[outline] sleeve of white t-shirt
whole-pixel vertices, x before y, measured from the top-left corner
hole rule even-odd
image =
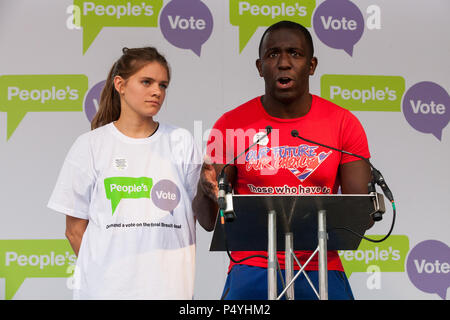
[[[95,183],[95,177],[92,162],[92,155],[90,148],[89,140],[87,135],[81,135],[75,142],[71,148],[64,162],[60,172],[54,189],[47,206],[51,209],[64,214],[78,218],[89,220],[89,208],[93,187]]]
[[[188,130],[182,129],[178,129],[177,132],[178,134],[183,136],[183,163],[182,163],[184,175],[184,186],[186,190],[191,202],[196,194],[198,181],[200,176],[200,172],[202,163],[202,158],[198,147],[196,144],[192,135]]]
[[[198,147],[195,142],[192,136],[190,134],[190,142],[188,146],[187,154],[186,167],[186,189],[190,197],[191,202],[196,194],[197,189],[197,185],[199,180],[202,163],[202,159],[201,154]]]

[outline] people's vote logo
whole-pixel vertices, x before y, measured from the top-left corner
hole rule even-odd
[[[163,0],[133,0],[121,1],[99,0],[73,0],[72,12],[68,10],[71,15],[71,19],[76,21],[75,28],[83,28],[83,53],[84,55],[104,27],[157,27],[157,19],[160,11],[163,4]]]
[[[425,133],[429,133],[433,135],[440,141],[442,137],[442,130],[448,125],[450,118],[450,114],[448,109],[450,106],[450,97],[446,90],[438,84],[428,81],[424,81],[416,84],[409,88],[403,98],[402,106],[404,115],[409,124],[418,131]]]
[[[72,249],[69,242],[65,239],[15,239],[13,240],[0,240],[0,278],[4,278],[4,286],[0,287],[5,292],[0,292],[0,295],[4,294],[5,300],[12,300],[26,279],[33,278],[67,278],[72,276],[70,270],[73,271],[77,258]],[[74,285],[73,278],[68,278],[66,284],[69,285]],[[39,295],[35,297],[39,300]]]
[[[446,292],[450,285],[450,248],[443,242],[435,240],[426,240],[416,245],[409,254],[406,265],[407,272],[410,280],[419,290],[429,293],[437,293],[442,299],[446,299]]]
[[[316,0],[285,0],[281,1],[277,0],[229,0],[229,14],[230,24],[239,28],[239,52],[241,53],[253,35],[259,27],[267,27],[279,21],[288,20],[301,24],[306,27],[310,27],[312,14],[316,4]]]
[[[164,179],[157,182],[153,187],[151,193],[151,198],[154,204],[160,209],[164,211],[169,211],[173,216],[173,211],[178,205],[180,201],[181,197],[181,193],[179,189],[175,183],[168,179]]]
[[[363,35],[364,29],[364,19],[360,10],[355,4],[347,0],[327,0],[319,5],[315,11],[313,18],[313,27],[318,38],[329,47],[343,50],[351,56],[353,55],[353,48]]]
[[[122,177],[112,177],[104,179],[104,183],[106,198],[111,201],[112,216],[115,212],[122,199],[133,199],[150,198],[150,193],[152,189],[153,185],[153,179],[146,177]]]
[[[84,100],[84,111],[87,118],[90,123],[93,119],[98,110],[100,101],[101,93],[105,85],[106,81],[107,80],[103,80],[94,85],[88,92]]]
[[[0,76],[0,112],[7,112],[6,135],[6,139],[9,140],[21,122],[28,113],[33,112],[77,112],[82,111],[82,105],[83,99],[88,87],[88,76],[80,74],[42,74],[38,75],[4,75]]]
[[[209,38],[213,29],[213,17],[208,7],[201,0],[172,0],[162,9],[160,16],[160,28],[163,35],[167,41],[176,47],[183,49],[191,49],[196,55],[200,56],[202,46]]]

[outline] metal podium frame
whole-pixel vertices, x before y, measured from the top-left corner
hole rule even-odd
[[[294,281],[302,272],[320,300],[328,300],[327,250],[356,250],[360,244],[361,238],[345,230],[347,228],[363,236],[370,223],[371,215],[376,212],[384,213],[384,198],[382,194],[376,193],[370,194],[347,194],[291,196],[281,195],[233,195],[233,205],[236,215],[235,221],[225,224],[227,235],[227,243],[224,242],[224,229],[220,225],[220,218],[218,218],[211,243],[210,251],[268,251],[268,300],[280,299],[285,293],[288,300],[294,300]],[[285,271],[286,285],[283,291],[277,296],[277,251],[281,251],[284,242],[285,260]],[[319,257],[319,294],[303,270],[317,253]],[[302,267],[294,253],[294,246],[299,250],[315,250]],[[294,259],[301,269],[294,275]],[[267,218],[261,215],[261,211],[267,212]]]

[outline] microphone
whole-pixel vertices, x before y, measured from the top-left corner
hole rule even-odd
[[[380,171],[375,168],[371,163],[369,159],[360,155],[356,154],[340,149],[339,149],[323,144],[317,142],[303,137],[299,135],[298,131],[294,129],[291,131],[291,135],[296,138],[312,143],[346,154],[354,156],[363,160],[367,162],[371,168],[372,174],[372,180],[369,184],[369,192],[375,191],[374,189],[375,183],[380,186],[383,191],[384,195],[388,198],[390,202],[394,202],[393,196],[391,191],[387,185],[385,180]],[[374,221],[378,221],[382,220],[382,216],[380,212],[375,212],[372,217]]]
[[[372,166],[370,163],[369,159],[359,155],[340,149],[335,148],[330,146],[319,143],[315,141],[304,138],[299,135],[298,131],[294,129],[294,130],[291,131],[291,135],[296,138],[312,143],[331,149],[339,152],[357,157],[366,161]]]
[[[234,159],[224,165],[218,177],[218,185],[219,189],[218,196],[218,201],[219,209],[223,212],[224,216],[226,222],[232,222],[236,217],[233,207],[232,198],[232,188],[229,184],[226,173],[225,172],[225,168],[229,166],[237,160],[238,158],[244,154],[251,148],[257,144],[271,133],[272,129],[270,125],[265,127],[266,133],[260,137],[252,144],[242,152],[235,157]],[[222,219],[222,224],[224,223]]]

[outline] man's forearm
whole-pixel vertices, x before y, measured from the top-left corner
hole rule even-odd
[[[213,231],[214,227],[217,216],[218,206],[217,202],[212,199],[205,194],[199,185],[197,193],[193,200],[192,207],[193,210],[196,215],[198,221],[201,226],[207,231]]]

